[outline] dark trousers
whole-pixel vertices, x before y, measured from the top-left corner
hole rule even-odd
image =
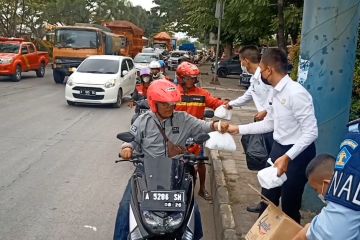
[[[306,168],[309,162],[315,157],[316,153],[315,143],[313,143],[305,149],[299,156],[289,162],[288,169],[286,173],[287,177],[287,181],[280,187],[271,189],[262,189],[262,194],[272,202],[278,206],[280,198],[281,196],[281,202],[282,210],[290,217],[294,220],[299,223],[301,218],[300,211],[302,199],[302,196],[307,179],[305,174]],[[269,156],[273,162],[286,153],[293,145],[288,145],[284,146],[274,141],[273,144],[272,149]],[[261,211],[260,215],[266,209],[266,204],[262,203]]]
[[[131,184],[129,180],[121,201],[119,207],[117,214],[115,226],[113,239],[116,240],[126,240],[128,239],[129,231],[129,215],[130,211],[131,193]],[[194,236],[194,240],[198,240],[202,238],[203,234],[201,221],[201,217],[200,212],[198,206],[195,201],[194,206],[195,229]]]

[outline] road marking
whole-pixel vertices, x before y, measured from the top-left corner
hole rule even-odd
[[[84,225],[85,228],[89,228],[96,232],[97,230],[98,229],[94,226],[86,225]]]

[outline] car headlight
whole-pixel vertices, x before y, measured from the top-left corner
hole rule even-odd
[[[72,86],[74,85],[73,81],[69,78],[66,83],[67,85],[71,87]]]
[[[13,62],[13,58],[8,58],[10,59],[1,59],[0,63],[5,64],[9,64]]]
[[[115,86],[115,79],[111,80],[105,83],[104,86],[106,88],[110,88]]]

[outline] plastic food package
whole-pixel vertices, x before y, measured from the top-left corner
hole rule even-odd
[[[287,177],[285,173],[278,177],[278,170],[275,166],[274,168],[272,161],[271,163],[271,159],[267,159],[269,160],[267,161],[271,166],[265,168],[259,171],[257,175],[259,183],[260,183],[261,187],[265,188],[266,189],[270,189],[274,188],[279,187],[287,180]]]
[[[227,120],[231,120],[232,114],[231,110],[226,109],[224,105],[223,105],[219,106],[219,107],[215,109],[214,113],[215,117]]]
[[[233,138],[229,133],[225,133],[223,134],[217,131],[209,132],[210,138],[206,143],[205,146],[206,147],[213,150],[229,151],[231,152],[236,151],[236,146],[235,142]]]

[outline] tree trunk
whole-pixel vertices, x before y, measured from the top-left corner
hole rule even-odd
[[[286,51],[286,43],[285,32],[285,28],[284,9],[284,0],[277,0],[278,10],[278,19],[279,23],[277,36],[278,38],[278,47],[283,50]]]
[[[230,59],[232,57],[233,51],[233,43],[231,42],[229,43],[225,43],[224,50],[224,58],[226,59]]]

